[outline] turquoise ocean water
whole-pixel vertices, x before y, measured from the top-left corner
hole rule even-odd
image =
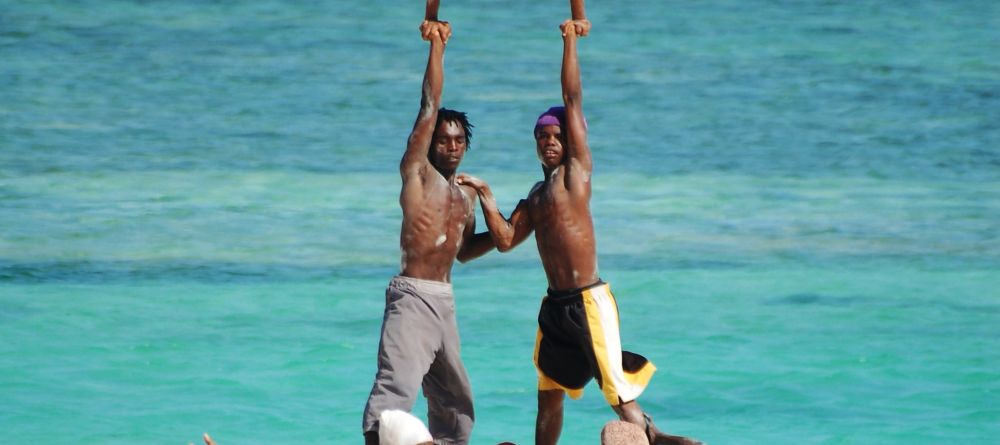
[[[208,430],[224,445],[277,443],[360,444],[360,414],[373,377],[384,287],[398,268],[398,161],[417,110],[427,45],[418,38],[423,2],[0,1],[0,430],[3,442],[43,444],[186,444]],[[589,2],[593,33],[580,44],[587,114],[596,165],[593,202],[602,274],[618,295],[625,347],[650,357],[660,369],[640,401],[665,429],[717,444],[997,444],[1000,425],[1000,4],[988,1],[717,1]],[[568,13],[566,2],[482,1],[444,2],[442,14],[456,29],[446,57],[445,105],[467,111],[477,127],[463,170],[490,180],[503,209],[509,210],[541,175],[529,133],[536,113],[559,100],[559,23]],[[532,241],[519,248],[454,268],[463,351],[476,396],[475,444],[532,443],[535,392],[532,360],[537,304],[546,286]],[[599,428],[613,417],[593,384],[582,401],[569,402],[562,444],[597,444]]]

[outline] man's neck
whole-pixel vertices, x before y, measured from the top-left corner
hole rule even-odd
[[[543,172],[546,183],[547,182],[551,179],[554,174],[561,166],[561,165],[553,167],[549,167],[543,166]]]
[[[447,182],[451,183],[455,183],[456,170],[445,170],[438,167],[434,166],[435,169]]]

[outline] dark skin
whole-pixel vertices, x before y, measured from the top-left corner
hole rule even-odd
[[[570,20],[562,25],[565,47],[562,79],[567,128],[566,132],[558,125],[545,126],[535,132],[536,154],[542,165],[544,180],[535,185],[526,199],[520,201],[508,220],[499,212],[495,199],[487,183],[478,178],[465,174],[458,175],[458,182],[474,187],[479,195],[489,232],[498,251],[505,252],[518,245],[533,232],[550,288],[557,290],[580,288],[598,282],[596,245],[592,218],[590,212],[592,158],[588,145],[582,109],[582,91],[576,51],[577,29],[589,29],[590,23]]]
[[[443,55],[446,44],[452,33],[451,27],[447,22],[437,21],[437,0],[427,2],[427,18],[420,26],[421,36],[431,44],[423,85],[420,111],[410,135],[400,166],[403,185],[399,200],[403,211],[400,240],[401,252],[401,275],[414,278],[450,282],[450,273],[455,259],[465,262],[482,255],[492,248],[489,237],[483,234],[476,235],[474,210],[476,198],[475,189],[456,183],[456,171],[468,148],[468,141],[462,125],[455,121],[442,121],[440,125],[436,124],[443,86]]]
[[[480,256],[492,248],[489,235],[475,235],[475,207],[477,196],[474,188],[456,183],[456,172],[468,148],[467,135],[459,122],[447,120],[437,124],[443,86],[443,59],[446,42],[452,36],[449,23],[436,20],[437,2],[429,0],[427,18],[420,26],[421,37],[430,42],[430,49],[423,82],[421,106],[400,164],[402,183],[400,203],[403,213],[400,236],[401,258],[401,276],[450,283],[452,265],[456,259],[464,262]],[[366,445],[378,444],[378,432],[372,431],[364,434]]]
[[[401,275],[409,277],[450,283],[451,268],[465,243],[474,233],[475,219],[474,215],[475,195],[472,189],[458,185],[455,180],[456,171],[467,150],[467,139],[461,125],[453,121],[443,121],[440,126],[436,124],[443,84],[443,57],[445,45],[444,37],[450,34],[450,26],[443,22],[424,21],[420,32],[430,40],[430,53],[424,79],[421,108],[409,138],[400,166],[402,185],[400,202],[403,212],[400,240],[401,252]]]
[[[512,249],[534,232],[540,257],[550,288],[557,291],[577,289],[599,282],[593,221],[590,211],[592,161],[582,106],[582,87],[577,52],[577,38],[589,32],[591,24],[583,16],[583,0],[573,0],[573,18],[561,24],[564,46],[561,76],[563,99],[566,111],[565,128],[558,125],[543,126],[535,132],[536,153],[542,166],[544,180],[536,184],[525,199],[520,201],[508,219],[498,211],[494,196],[487,183],[479,178],[464,174],[458,175],[458,182],[474,187],[478,193],[491,238],[497,249],[502,252]],[[535,444],[552,445],[557,443],[563,424],[563,405],[565,392],[561,390],[539,390]],[[653,444],[680,444],[691,445],[701,443],[688,438],[662,433],[645,415],[637,402],[633,400],[612,407],[620,419],[641,426]]]
[[[444,282],[450,282],[451,268],[456,258],[465,261],[480,256],[493,248],[487,234],[474,235],[476,194],[473,188],[456,184],[456,171],[464,156],[468,146],[466,134],[460,123],[446,120],[436,126],[443,85],[443,57],[446,42],[451,35],[450,24],[436,20],[437,2],[433,1],[434,20],[426,20],[419,26],[422,37],[430,42],[430,50],[422,88],[421,106],[400,165],[402,184],[400,199],[403,215],[400,239],[401,253],[401,275],[414,278]],[[378,431],[364,433],[365,445],[379,445]],[[216,445],[207,433],[202,437],[206,445]],[[432,1],[428,1],[428,15],[430,15]]]

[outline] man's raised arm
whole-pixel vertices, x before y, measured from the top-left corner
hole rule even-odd
[[[420,28],[422,34],[430,43],[429,55],[423,81],[421,103],[419,113],[408,140],[407,147],[400,165],[401,173],[405,176],[413,169],[423,165],[428,161],[428,154],[441,102],[444,78],[443,60],[445,47],[444,36],[450,33],[450,27],[447,23],[431,21],[424,21]]]
[[[563,33],[564,47],[561,74],[561,79],[563,99],[566,111],[566,128],[567,133],[566,162],[577,162],[579,167],[589,175],[592,169],[592,161],[587,138],[586,122],[584,118],[582,106],[582,85],[577,51],[578,29],[583,26],[576,20],[571,19],[564,22],[560,27]],[[589,21],[586,26],[589,30]]]

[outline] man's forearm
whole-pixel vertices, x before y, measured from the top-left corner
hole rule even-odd
[[[431,107],[435,110],[440,107],[440,99],[442,94],[444,78],[443,60],[444,54],[444,45],[440,38],[432,37],[430,47],[423,85],[423,98],[426,106]]]
[[[457,256],[458,261],[464,263],[481,256],[494,249],[495,245],[492,236],[489,232],[483,232],[472,235],[459,252]]]
[[[497,249],[502,252],[508,250],[513,247],[513,238],[514,232],[512,224],[500,213],[494,196],[489,188],[479,189],[480,201],[487,227]]]
[[[564,101],[568,107],[573,104],[569,103],[579,101],[582,94],[582,89],[579,64],[577,53],[577,36],[574,34],[564,36],[564,47],[561,74],[561,82]]]

